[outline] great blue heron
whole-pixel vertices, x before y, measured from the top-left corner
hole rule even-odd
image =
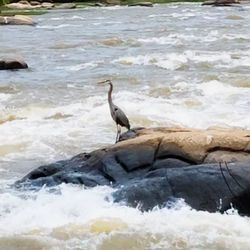
[[[98,83],[106,83],[110,85],[110,87],[108,93],[108,101],[111,115],[117,126],[117,131],[116,142],[119,140],[120,136],[121,130],[120,126],[125,127],[129,130],[130,130],[130,124],[128,119],[124,112],[117,106],[113,103],[112,98],[113,85],[111,81],[112,80],[106,80]]]

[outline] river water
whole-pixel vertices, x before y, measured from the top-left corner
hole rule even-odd
[[[250,222],[248,218],[239,216],[233,208],[226,214],[201,212],[193,210],[182,201],[171,209],[163,208],[143,213],[136,209],[112,202],[112,189],[107,187],[98,187],[91,189],[70,185],[61,185],[51,192],[45,187],[38,192],[31,191],[21,192],[12,189],[8,186],[39,165],[67,158],[84,151],[89,151],[113,143],[116,135],[116,128],[110,116],[107,101],[107,86],[98,86],[96,82],[106,79],[112,79],[114,84],[114,101],[126,112],[132,126],[183,126],[199,128],[206,128],[212,126],[232,126],[250,129],[250,6],[221,8],[202,7],[198,4],[172,4],[168,5],[157,5],[152,8],[128,7],[90,8],[80,10],[54,11],[34,18],[38,25],[34,27],[22,26],[0,26],[0,56],[13,56],[23,58],[31,66],[28,70],[0,73],[0,250],[30,249],[34,250],[81,249],[131,250],[202,249],[250,249]]]

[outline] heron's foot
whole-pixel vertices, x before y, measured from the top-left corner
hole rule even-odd
[[[115,144],[116,142],[117,144],[120,140],[120,134],[118,134],[116,140]]]

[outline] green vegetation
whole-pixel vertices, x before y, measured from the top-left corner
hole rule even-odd
[[[141,2],[152,2],[154,4],[162,4],[166,3],[181,2],[201,2],[204,0],[122,0],[122,4],[125,5],[135,4]]]
[[[4,16],[23,15],[39,15],[44,14],[48,12],[48,10],[42,8],[32,9],[13,9],[5,7],[4,5],[9,3],[13,1],[14,0],[0,0],[0,16]],[[121,5],[130,5],[135,4],[141,2],[151,2],[154,4],[158,3],[159,4],[169,3],[174,2],[201,2],[204,0],[121,0]],[[104,1],[100,0],[92,0],[94,1],[88,0],[87,1],[81,0],[76,0],[72,1],[68,0],[68,2],[72,2],[76,3],[78,9],[79,8],[84,8],[90,6],[94,6],[95,3],[99,3],[101,2],[105,4],[105,0]],[[56,5],[60,4],[60,0],[58,0],[58,2],[54,4]]]
[[[0,16],[5,16],[22,15],[39,15],[47,13],[47,10],[41,9],[12,9],[4,6],[0,6]],[[1,1],[3,0],[0,0]]]
[[[8,0],[0,0],[0,6],[10,3],[9,2]]]
[[[0,16],[5,16],[22,15],[41,15],[46,13],[49,11],[43,10],[32,10],[26,9],[28,10],[23,9],[21,10],[11,9],[5,10],[7,9],[2,10],[0,7]]]

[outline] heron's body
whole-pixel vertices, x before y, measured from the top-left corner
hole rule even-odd
[[[115,122],[117,126],[117,133],[116,142],[118,141],[120,136],[121,130],[119,126],[124,127],[126,127],[129,131],[130,129],[130,124],[128,119],[124,112],[117,106],[113,103],[112,99],[112,95],[113,87],[112,82],[109,80],[107,80],[101,83],[108,83],[110,86],[108,93],[108,100],[111,116],[112,118]]]
[[[111,82],[109,82],[110,88],[108,94],[108,99],[109,105],[111,116],[117,125],[119,125],[123,127],[126,127],[129,131],[130,127],[129,121],[125,114],[119,107],[114,104],[112,100],[112,96],[113,86]]]

